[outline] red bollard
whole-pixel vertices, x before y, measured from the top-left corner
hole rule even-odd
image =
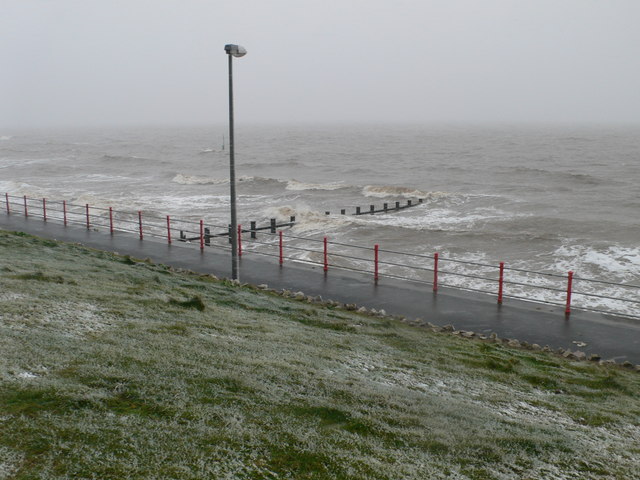
[[[42,199],[43,207],[43,221],[47,221],[46,203],[46,199],[44,198]]]
[[[374,281],[377,282],[379,278],[379,264],[378,266],[379,260],[379,245],[375,243],[374,248]]]
[[[64,226],[67,226],[67,209],[66,200],[63,200],[63,220]]]
[[[167,215],[166,217],[167,225],[167,235],[168,243],[170,246],[172,242],[171,237],[171,231],[170,220],[170,216]]]
[[[202,218],[200,221],[200,249],[203,250],[204,250],[204,226]]]
[[[238,246],[238,256],[241,257],[242,255],[242,228],[240,224],[239,223],[237,230],[238,230],[237,234]]]
[[[438,287],[438,266],[439,254],[436,252],[434,255],[434,270],[433,287],[433,291],[437,293]]]
[[[89,204],[86,204],[86,223],[87,229],[90,229],[90,217],[89,208]]]
[[[279,234],[279,264],[282,265],[283,265],[283,233],[280,229]]]
[[[502,304],[503,300],[503,292],[504,272],[504,262],[500,262],[499,286],[498,295],[498,304]]]
[[[139,231],[139,236],[140,240],[143,240],[143,235],[142,216],[142,211],[138,211],[138,215]]]
[[[28,210],[27,199],[26,195],[23,196],[24,202],[24,211],[25,217],[28,217]]]
[[[567,294],[566,302],[565,315],[569,316],[571,312],[571,301],[572,291],[573,275],[573,271],[569,271],[568,273]]]
[[[5,193],[6,206],[7,214],[10,214],[10,209],[9,198],[8,193]]]
[[[109,207],[109,214],[110,230],[110,234],[112,234],[114,233],[113,216],[113,211],[112,207]]]
[[[328,270],[328,248],[327,237],[324,237],[324,269],[323,267],[324,272],[327,272]]]

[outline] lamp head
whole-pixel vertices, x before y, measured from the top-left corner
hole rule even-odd
[[[224,47],[226,53],[235,57],[240,57],[245,56],[247,52],[245,48],[241,46],[233,44],[228,44]]]

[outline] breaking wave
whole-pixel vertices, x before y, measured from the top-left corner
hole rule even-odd
[[[367,197],[374,197],[381,198],[395,196],[401,196],[407,198],[426,198],[430,193],[408,187],[396,186],[383,186],[367,185],[362,189],[362,194]]]
[[[296,216],[296,223],[293,231],[298,234],[326,233],[327,232],[355,222],[354,217],[348,216],[329,216],[320,211],[314,210],[304,205],[298,206],[286,205],[288,206],[272,207],[266,208],[261,213],[268,218],[275,218],[279,221],[289,221],[291,216]]]
[[[313,190],[335,190],[348,187],[341,182],[337,182],[322,184],[317,184],[300,182],[296,180],[291,180],[287,182],[286,190],[296,191]]]
[[[181,174],[176,174],[172,180],[172,182],[183,185],[204,185],[221,184],[228,183],[228,179],[217,179],[212,177],[198,176],[187,175]]]

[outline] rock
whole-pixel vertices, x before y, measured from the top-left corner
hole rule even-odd
[[[462,331],[458,330],[456,330],[452,332],[452,334],[457,336],[461,335]]]
[[[521,345],[519,341],[515,339],[509,339],[507,343],[508,346],[513,347],[520,347]]]
[[[493,332],[490,334],[490,338],[494,340],[498,340],[498,336],[497,333]]]
[[[600,361],[601,359],[600,355],[596,354],[590,354],[588,358],[589,361]]]
[[[261,284],[257,286],[257,288],[263,290],[267,290],[269,288],[267,284]]]
[[[467,338],[471,338],[475,336],[475,333],[471,331],[462,331],[461,334],[461,336]]]
[[[294,294],[294,298],[298,300],[304,300],[306,296],[305,295],[303,292],[299,291]]]
[[[377,315],[378,313],[378,311],[376,309],[372,308],[369,313],[372,315]]]
[[[630,369],[634,368],[634,366],[631,362],[627,361],[626,361],[621,365],[625,368],[629,368]]]
[[[486,340],[489,338],[486,335],[480,334],[479,333],[478,338],[481,340]]]
[[[606,360],[600,360],[599,364],[602,365],[615,365],[616,363],[617,362],[613,359],[610,359]]]
[[[219,279],[216,275],[212,274],[209,274],[209,278],[211,278],[213,280],[218,281]]]
[[[449,324],[442,327],[442,330],[447,332],[451,332],[455,331],[455,329],[453,325]]]
[[[575,354],[574,355],[577,360],[586,360],[586,353],[582,351],[577,351],[573,353]]]
[[[640,365],[635,365],[635,371],[640,372]]]
[[[531,347],[529,343],[525,341],[521,341],[523,342],[520,342],[522,347],[525,348],[529,349]]]
[[[282,292],[282,296],[287,298],[291,296],[292,292],[286,289],[283,289]]]
[[[345,304],[345,309],[349,311],[355,311],[357,307],[356,304],[350,303],[352,304]]]
[[[539,345],[535,343],[531,345],[531,348],[534,350],[538,351],[542,350],[542,347]]]
[[[553,351],[552,350],[548,345],[544,345],[546,346],[542,348],[542,352],[543,351],[548,353]]]
[[[558,348],[556,351],[557,354],[562,355],[566,352],[565,351],[563,348]]]
[[[562,352],[562,356],[565,358],[574,358],[574,355],[572,351],[570,350],[565,350],[563,354]]]
[[[378,311],[378,315],[382,317],[386,316],[386,311],[384,309],[381,309]]]
[[[358,308],[357,311],[358,313],[362,313],[364,314],[368,312],[366,307],[363,306],[363,307]]]

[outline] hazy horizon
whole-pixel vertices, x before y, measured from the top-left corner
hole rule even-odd
[[[640,17],[640,2],[633,0],[541,0],[534,2],[513,2],[509,0],[401,0],[392,3],[382,0],[239,1],[216,4],[202,0],[180,2],[141,0],[132,1],[28,0],[2,4],[0,19],[0,129],[207,126],[226,125],[228,113],[226,43],[239,43],[247,48],[248,56],[233,61],[237,125],[407,125],[531,125],[640,126],[640,57],[637,53],[640,37],[635,20]]]

